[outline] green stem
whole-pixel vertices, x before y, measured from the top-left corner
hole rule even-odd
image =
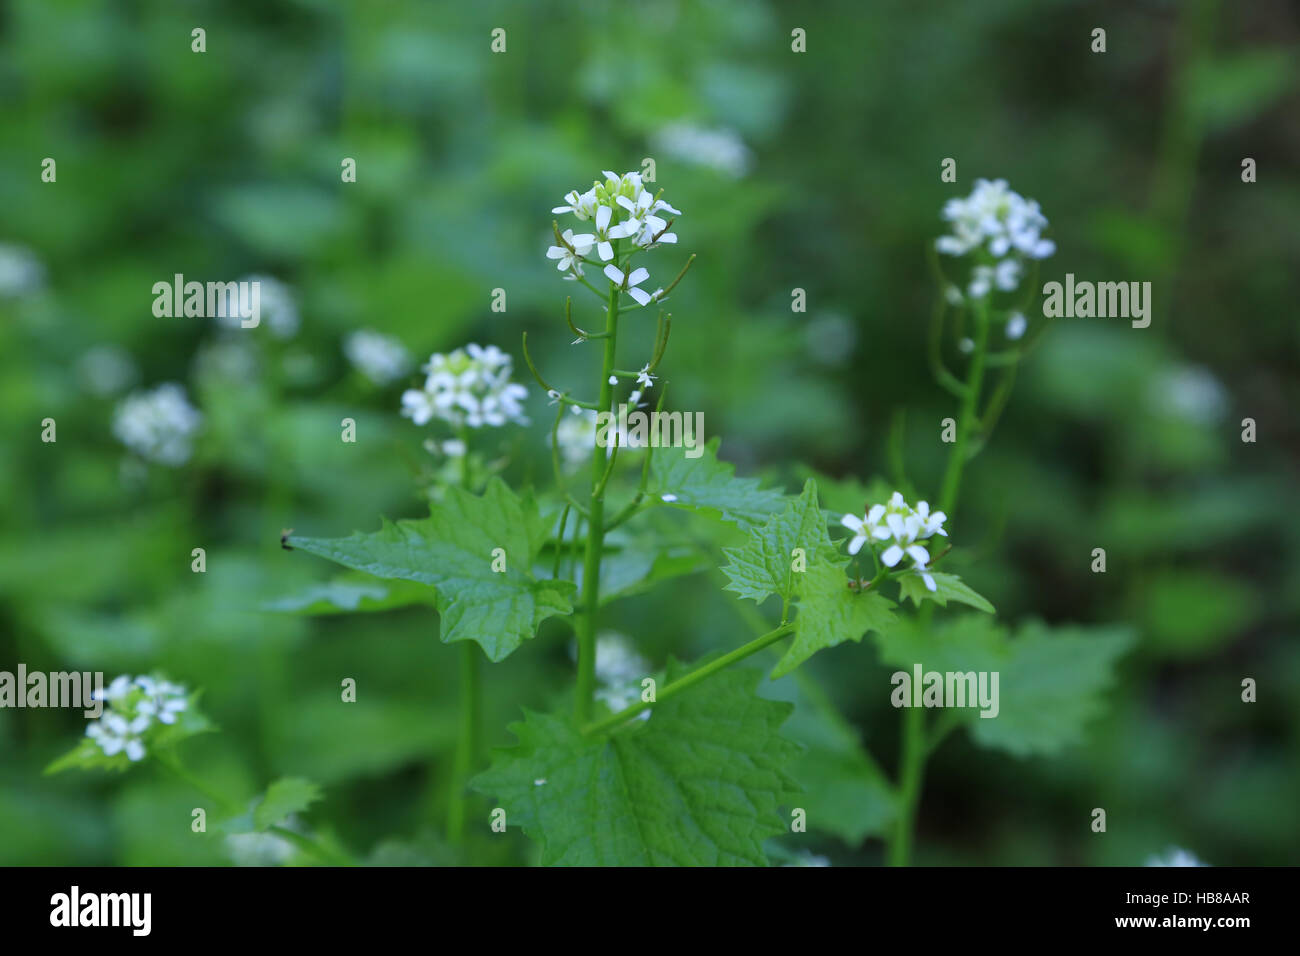
[[[760,651],[793,632],[795,624],[785,623],[773,630],[669,683],[657,693],[655,701],[642,701],[583,728],[584,735],[599,734],[618,726],[645,711],[650,710],[729,666]]]
[[[458,844],[463,840],[466,815],[466,789],[478,752],[480,698],[481,692],[477,652],[474,641],[461,641],[459,674],[460,688],[460,717],[457,743],[451,776],[452,788],[448,811],[448,836],[453,843]]]
[[[888,848],[888,862],[893,866],[909,865],[916,815],[927,758],[932,749],[926,736],[925,713],[922,708],[910,707],[905,709],[902,725],[898,788],[899,806],[894,832]],[[968,378],[964,385],[955,441],[948,460],[937,509],[950,516],[957,501],[971,434],[978,423],[978,404],[983,382],[989,330],[988,302],[982,300],[975,312],[975,344]],[[934,605],[928,601],[917,615],[921,629],[926,631],[932,622]]]
[[[608,464],[604,451],[597,440],[593,447],[591,479],[592,494],[587,517],[588,527],[583,576],[583,601],[584,611],[578,636],[578,664],[575,703],[575,715],[580,724],[590,720],[594,700],[596,636],[599,597],[600,569],[605,529],[604,520],[604,481]],[[619,289],[611,284],[607,305],[603,360],[598,405],[602,411],[610,411],[613,393],[609,379],[616,364],[617,327],[619,307]]]
[[[460,844],[463,840],[466,817],[466,792],[470,776],[478,760],[480,728],[481,690],[478,656],[474,641],[461,641],[459,669],[459,699],[460,715],[456,748],[453,760],[447,822],[448,839],[454,844]],[[471,491],[471,474],[469,450],[470,431],[467,426],[461,426],[459,436],[463,450],[460,472],[461,486]]]

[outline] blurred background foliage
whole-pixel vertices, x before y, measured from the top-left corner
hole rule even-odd
[[[954,736],[928,767],[916,860],[948,864],[1134,864],[1174,844],[1213,864],[1294,864],[1300,839],[1300,685],[1296,363],[1300,201],[1297,9],[1285,1],[987,2],[782,4],[744,0],[538,3],[0,1],[0,235],[9,267],[0,300],[0,669],[161,671],[196,688],[221,731],[186,744],[186,763],[229,792],[250,797],[278,775],[306,775],[326,790],[306,822],[377,862],[447,861],[436,836],[455,723],[455,649],[439,644],[432,610],[311,618],[265,613],[259,606],[331,573],[320,561],[280,550],[280,529],[330,536],[421,513],[426,432],[397,415],[404,380],[375,387],[343,357],[344,336],[366,327],[397,337],[418,358],[476,340],[513,353],[526,329],[548,378],[574,387],[592,379],[595,347],[571,347],[548,245],[552,205],[604,169],[638,169],[648,155],[679,218],[681,245],[652,262],[661,285],[690,250],[700,258],[674,299],[674,336],[663,368],[672,407],[702,411],[726,458],[793,491],[807,467],[846,483],[823,491],[830,508],[860,509],[856,483],[879,479],[934,500],[945,451],[937,430],[954,405],[927,374],[924,341],[938,292],[926,264],[943,202],[994,176],[1041,202],[1059,249],[1038,278],[1152,281],[1155,319],[1145,331],[1111,319],[1058,319],[1026,365],[992,441],[971,466],[955,516],[953,568],[995,603],[1005,624],[1131,624],[1139,638],[1086,741],[1057,757],[1017,760]],[[79,711],[0,710],[0,863],[215,864],[242,860],[232,846],[189,833],[193,795],[149,767],[121,776],[39,774],[84,731]],[[750,632],[714,568],[609,606],[605,620],[657,665],[740,644]],[[303,320],[296,336],[222,334],[210,320],[153,317],[151,286],[177,273],[205,281],[263,273],[288,284]],[[869,641],[812,660],[840,742],[861,738],[887,771],[896,765],[898,715],[887,704],[888,670]],[[123,391],[181,381],[205,420],[192,461],[176,469],[134,462],[110,430]],[[488,743],[508,743],[507,722],[568,692],[570,631],[556,621],[488,675]],[[515,481],[547,483],[550,410],[530,381],[533,428],[494,431]],[[803,844],[838,865],[880,861],[869,808],[848,799],[834,836],[816,827]],[[531,851],[516,835],[474,847],[476,862],[526,861]],[[623,366],[638,367],[654,333],[642,322],[623,338]],[[1107,835],[1088,831],[1091,807],[1108,809]],[[341,678],[357,679],[358,703],[338,704]],[[1242,677],[1259,680],[1259,703],[1240,702]],[[339,183],[341,157],[357,159],[357,183]],[[357,419],[358,444],[339,442],[342,418]],[[939,182],[942,158],[957,159],[958,183]],[[807,30],[807,54],[790,53],[791,28]],[[190,572],[191,548],[207,548],[207,573]],[[507,53],[489,52],[492,28],[507,29]],[[1093,27],[1107,29],[1107,53],[1089,52]],[[57,444],[38,440],[43,418],[57,419]],[[57,159],[57,183],[39,181],[42,158]],[[207,53],[190,52],[193,27],[207,29]],[[1242,158],[1258,161],[1258,183],[1241,182]],[[1240,441],[1242,418],[1258,422],[1258,443]],[[793,288],[807,290],[807,313],[790,312]],[[1107,573],[1089,571],[1095,547],[1107,549]],[[509,296],[504,314],[489,310],[494,288]]]

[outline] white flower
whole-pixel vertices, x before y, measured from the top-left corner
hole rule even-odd
[[[968,287],[968,293],[975,298],[986,296],[994,284],[1001,291],[1012,291],[1017,287],[1021,271],[1021,264],[1016,259],[1004,259],[995,266],[978,265],[972,271],[972,278]]]
[[[650,373],[650,367],[648,363],[637,373],[636,382],[639,387],[643,389],[649,389],[653,384],[657,377]]]
[[[935,535],[948,535],[943,526],[947,516],[942,512],[931,512],[928,502],[920,501],[914,510],[899,493],[895,491],[888,503],[871,505],[863,518],[845,514],[840,523],[854,533],[848,545],[849,554],[855,555],[868,543],[889,542],[878,558],[888,568],[896,567],[905,556],[913,560],[912,570],[920,574],[929,591],[935,591],[937,586],[928,569],[930,553],[923,543]]]
[[[99,718],[90,720],[85,732],[99,747],[106,756],[124,753],[131,762],[138,762],[146,756],[148,734],[155,721],[165,724],[174,724],[178,714],[189,706],[185,687],[146,676],[134,678],[120,674],[101,692],[96,692],[92,697],[108,702],[109,706]]]
[[[293,857],[296,848],[289,841],[272,833],[258,832],[229,834],[225,840],[225,848],[235,866],[255,867],[260,866],[279,866]]]
[[[573,242],[585,242],[589,248],[594,241],[600,259],[607,262],[614,257],[613,247],[610,240],[624,238],[634,234],[634,230],[629,230],[626,223],[611,225],[613,210],[608,205],[601,205],[595,212],[595,235],[585,235],[574,237]]]
[[[399,340],[364,328],[350,334],[344,342],[344,354],[358,370],[376,385],[386,385],[406,375],[412,364],[411,357]]]
[[[1188,851],[1177,847],[1168,847],[1163,855],[1155,854],[1149,856],[1144,865],[1148,867],[1203,867],[1209,865],[1201,861]]]
[[[547,257],[559,260],[557,267],[569,280],[582,275],[581,258],[594,247],[601,262],[614,260],[613,240],[631,238],[638,248],[647,249],[658,245],[676,243],[677,235],[665,231],[669,223],[663,214],[680,215],[680,211],[645,189],[640,173],[630,171],[620,176],[610,171],[604,171],[605,181],[596,181],[588,192],[578,193],[575,189],[565,196],[566,205],[554,207],[553,213],[572,213],[581,221],[594,223],[594,233],[575,235],[566,229],[561,244],[548,248]]]
[[[132,687],[132,679],[126,675],[120,675],[111,682],[108,687],[101,690],[97,690],[92,693],[92,699],[114,702],[123,698],[128,694]]]
[[[549,259],[558,259],[557,268],[561,271],[569,271],[580,277],[583,273],[581,259],[587,255],[591,250],[594,237],[590,235],[574,236],[572,229],[566,229],[561,236],[564,244],[549,247],[546,254]]]
[[[968,292],[977,299],[986,295],[995,286],[1004,291],[1014,290],[1020,279],[1024,260],[1044,259],[1055,253],[1055,243],[1041,237],[1041,232],[1048,224],[1036,201],[1028,200],[1011,190],[1005,180],[990,181],[978,179],[969,197],[948,200],[941,216],[951,224],[952,233],[936,240],[937,251],[958,257],[980,249],[997,262],[991,266],[985,262],[974,266]],[[946,294],[952,302],[951,290]]]
[[[1027,321],[1023,313],[1016,311],[1009,316],[1005,330],[1006,337],[1010,340],[1018,340],[1023,336],[1027,328]]]
[[[473,428],[502,426],[508,423],[528,424],[521,404],[527,393],[524,386],[511,382],[512,359],[495,346],[480,347],[474,343],[448,354],[434,354],[423,368],[427,375],[423,389],[408,389],[402,396],[402,414],[421,426],[436,418],[447,422],[456,427],[463,425]]]
[[[665,201],[656,199],[647,191],[641,191],[634,200],[622,195],[617,197],[617,203],[627,211],[628,216],[623,225],[627,235],[633,235],[648,230],[651,234],[662,232],[668,225],[667,221],[656,213],[666,210],[674,215],[680,215],[680,211],[672,207]]]
[[[653,136],[654,147],[667,154],[693,163],[711,168],[735,178],[743,176],[749,168],[751,160],[750,150],[733,130],[725,129],[709,129],[684,122],[667,125]]]
[[[157,681],[145,675],[136,679],[135,683],[147,696],[137,704],[136,710],[138,714],[150,717],[169,725],[175,723],[179,714],[188,708],[188,701],[185,688],[165,681]]]
[[[285,339],[294,337],[300,325],[300,316],[294,296],[288,285],[274,278],[264,275],[249,275],[240,279],[239,283],[257,283],[260,324],[264,323],[275,337]],[[238,310],[230,309],[225,316],[217,316],[217,321],[228,328],[239,329],[246,318],[238,314]]]
[[[174,467],[184,464],[191,456],[193,437],[202,422],[202,415],[188,403],[183,387],[174,383],[165,383],[150,392],[134,392],[117,406],[112,427],[114,435],[130,449],[150,461]]]
[[[650,294],[636,287],[650,277],[647,269],[640,267],[634,270],[630,274],[626,274],[613,265],[607,265],[604,270],[604,274],[617,286],[628,292],[640,305],[644,306],[657,297],[661,293]]]
[[[595,675],[598,685],[595,695],[616,713],[640,699],[640,682],[649,670],[648,662],[637,653],[628,638],[615,632],[606,632],[597,637]]]
[[[556,214],[572,213],[580,220],[584,221],[590,219],[594,214],[597,203],[596,194],[594,188],[584,193],[580,194],[574,189],[564,197],[566,205],[555,207],[551,211]]]
[[[37,291],[44,283],[45,270],[34,254],[26,248],[10,244],[0,244],[0,298],[18,297]]]

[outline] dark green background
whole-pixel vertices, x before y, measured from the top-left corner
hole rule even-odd
[[[304,774],[327,790],[308,820],[364,856],[389,839],[381,859],[447,859],[435,836],[455,719],[455,649],[439,644],[432,611],[318,620],[259,613],[258,603],[329,573],[317,560],[279,550],[280,528],[327,536],[418,513],[422,431],[396,414],[401,387],[369,388],[342,358],[342,336],[364,326],[394,334],[420,357],[475,340],[518,353],[524,329],[552,380],[591,382],[596,350],[571,348],[548,244],[551,205],[605,169],[637,169],[664,123],[681,120],[734,130],[753,152],[750,173],[737,179],[675,156],[656,155],[658,184],[678,209],[680,245],[653,261],[661,283],[688,251],[700,258],[674,299],[674,336],[663,368],[674,407],[702,411],[726,458],[795,489],[801,461],[833,477],[883,477],[933,499],[943,464],[937,425],[954,404],[928,377],[923,344],[936,290],[925,261],[943,202],[994,176],[1041,203],[1059,248],[1039,277],[1153,282],[1154,320],[1145,331],[1111,319],[1058,319],[1026,367],[992,443],[971,467],[951,527],[966,546],[957,570],[1012,622],[1132,623],[1140,637],[1085,744],[1056,759],[1014,760],[955,738],[929,764],[916,853],[921,863],[1130,864],[1175,844],[1214,864],[1294,864],[1300,838],[1296,322],[1300,205],[1296,8],[1289,3],[984,1],[793,4],[742,2],[545,3],[295,2],[0,2],[0,242],[29,247],[48,270],[43,292],[0,303],[0,669],[163,671],[196,688],[223,731],[185,745],[187,764],[234,794],[252,795],[280,774]],[[79,713],[0,710],[0,863],[222,863],[222,844],[190,835],[191,794],[147,768],[119,777],[39,774],[84,731]],[[153,318],[151,285],[176,273],[212,280],[271,273],[296,290],[304,325],[288,344],[258,335],[260,370],[247,380],[195,372],[195,356],[215,335],[208,320]],[[124,483],[109,401],[86,392],[77,359],[98,344],[122,345],[138,364],[138,385],[181,380],[208,420],[193,462]],[[750,636],[713,570],[612,608],[607,618],[657,663],[736,645]],[[568,630],[558,623],[488,674],[490,744],[507,743],[506,722],[561,697],[572,678]],[[886,768],[894,768],[898,722],[870,643],[827,651],[810,664]],[[545,399],[531,387],[532,429],[501,429],[518,482],[548,480]],[[880,860],[878,841],[857,848],[814,835],[807,844],[839,864]],[[1191,416],[1175,400],[1179,380],[1221,397],[1217,415]],[[521,837],[482,847],[481,862],[528,859]],[[362,692],[353,708],[336,704],[339,678],[355,677]],[[625,337],[629,365],[649,346],[645,327]],[[1108,834],[1089,833],[1089,810],[1108,808]],[[343,416],[357,418],[359,444],[338,441]],[[1239,702],[1242,677],[1259,680],[1259,703]],[[339,183],[341,157],[357,158],[358,182]],[[1089,572],[1092,548],[1108,549],[1107,574]],[[208,548],[208,573],[190,573],[194,546]],[[42,418],[58,420],[57,444],[39,442]],[[942,158],[957,159],[958,183],[939,182]],[[1089,52],[1093,27],[1107,28],[1108,52]],[[507,53],[489,52],[492,28],[507,29]],[[807,54],[790,52],[791,28],[807,30]],[[207,29],[207,53],[190,52],[192,27]],[[807,290],[808,313],[790,313],[793,287]],[[1241,183],[1240,161],[1257,159],[1258,183]],[[45,156],[58,160],[57,184],[38,178]],[[1242,418],[1258,422],[1258,443],[1240,442]],[[507,312],[489,311],[491,289],[507,289]]]

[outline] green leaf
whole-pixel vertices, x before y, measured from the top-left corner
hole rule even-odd
[[[1036,622],[1022,627],[1016,639],[1010,642],[1008,660],[1001,666],[998,716],[970,722],[972,736],[981,745],[1005,750],[1015,755],[1053,754],[1083,739],[1085,725],[1103,710],[1103,693],[1112,681],[1115,662],[1133,644],[1133,634],[1124,627],[1096,628],[1069,627],[1052,629]]]
[[[806,810],[809,829],[832,834],[855,848],[867,837],[885,834],[897,815],[897,793],[862,743],[856,730],[846,721],[816,683],[799,671],[781,680],[763,685],[762,694],[794,704],[794,713],[781,730],[783,735],[806,748],[791,773],[804,789],[797,802]]]
[[[259,830],[264,830],[281,823],[292,814],[303,812],[313,803],[322,799],[321,789],[316,784],[302,778],[291,777],[279,779],[269,786],[264,796],[253,812],[253,824]]]
[[[984,598],[965,584],[955,575],[938,572],[930,572],[936,584],[936,591],[929,591],[919,573],[902,575],[898,580],[900,587],[900,601],[910,598],[918,607],[922,600],[931,600],[945,608],[950,600],[962,603],[988,613],[994,613],[994,607]]]
[[[776,733],[792,709],[789,704],[761,699],[754,694],[758,671],[734,668],[712,676],[706,687],[681,693],[655,708],[648,720],[632,720],[607,736],[585,736],[566,718],[527,712],[525,721],[511,726],[520,743],[510,750],[498,751],[493,767],[473,780],[474,789],[489,795],[506,811],[507,825],[518,826],[541,844],[543,865],[766,865],[762,844],[767,837],[786,832],[788,825],[779,808],[793,798],[796,786],[786,770],[800,748]],[[668,679],[679,677],[686,669],[670,661]]]
[[[981,671],[1000,671],[1010,655],[1008,631],[991,617],[966,613],[933,622],[924,627],[914,618],[903,618],[876,635],[874,640],[883,663],[903,668],[910,673],[915,664],[921,664],[926,671],[954,672]]]
[[[785,506],[785,496],[777,490],[760,488],[758,479],[734,477],[734,465],[717,460],[719,440],[714,438],[696,458],[688,458],[684,448],[661,448],[654,451],[651,463],[648,489],[654,496],[675,506],[719,515],[723,519],[747,528],[761,525]]]
[[[262,610],[310,615],[323,615],[362,612],[377,612],[420,604],[433,605],[436,600],[435,592],[423,585],[406,581],[384,581],[359,575],[343,575],[326,582],[311,585],[295,593],[264,602]]]
[[[731,561],[721,569],[730,581],[724,589],[734,591],[742,597],[761,603],[774,593],[781,595],[784,600],[792,598],[803,572],[792,571],[794,549],[803,549],[806,560],[829,555],[832,549],[825,519],[818,504],[817,488],[814,480],[808,479],[800,497],[789,502],[784,510],[774,516],[762,526],[751,531],[745,544],[738,548],[723,548],[723,554]]]
[[[850,590],[845,572],[847,560],[824,555],[810,558],[807,571],[800,575],[798,608],[793,641],[773,671],[772,678],[776,679],[792,671],[818,651],[851,640],[857,642],[867,631],[887,629],[895,620],[892,610],[895,605],[876,590],[863,593]]]
[[[477,640],[491,661],[500,661],[533,635],[547,617],[572,613],[573,582],[535,578],[531,569],[547,538],[547,525],[530,496],[521,498],[495,477],[480,498],[453,486],[444,501],[433,503],[429,518],[384,523],[380,531],[336,539],[289,537],[289,545],[377,577],[414,581],[436,588],[436,605],[442,617],[442,640],[447,643],[463,640]],[[504,551],[505,571],[493,571],[493,564]]]

